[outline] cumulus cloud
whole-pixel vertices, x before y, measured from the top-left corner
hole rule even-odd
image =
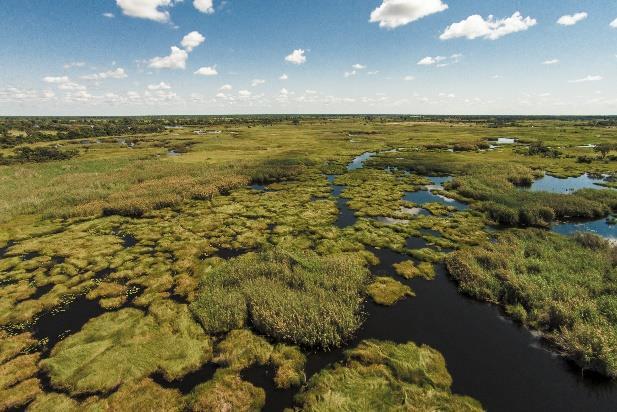
[[[152,91],[163,90],[167,90],[171,89],[171,87],[168,83],[162,82],[158,83],[160,84],[152,84],[147,86],[147,89]]]
[[[205,41],[205,37],[197,31],[192,31],[183,37],[181,44],[184,49],[188,52],[190,52],[201,44]]]
[[[149,62],[149,67],[153,68],[162,69],[186,69],[186,62],[188,58],[188,52],[172,45],[170,55],[162,57],[156,57],[152,58]]]
[[[357,71],[355,70],[353,70],[349,72],[345,72],[344,75],[345,78],[351,77],[356,75],[357,73]]]
[[[415,77],[410,75],[408,75],[404,77],[403,80],[406,81],[411,81],[415,80]]]
[[[557,59],[549,59],[551,60],[546,60],[543,62],[541,63],[544,65],[551,65],[558,64],[560,61]]]
[[[603,80],[603,77],[599,75],[589,75],[585,77],[578,79],[570,80],[569,83],[579,83],[590,82],[599,81]]]
[[[428,56],[421,59],[421,60],[416,63],[419,65],[434,65],[446,59],[446,57],[440,56],[430,57],[432,56]]]
[[[116,16],[112,13],[108,12],[104,13],[101,15],[107,18],[113,18]]]
[[[193,73],[196,75],[207,76],[214,76],[218,75],[218,73],[215,67],[202,67]]]
[[[285,57],[285,60],[293,64],[300,65],[305,63],[307,59],[305,55],[305,50],[301,49],[294,49],[292,53]]]
[[[558,24],[566,26],[571,26],[587,18],[588,14],[585,12],[580,12],[572,15],[564,15],[560,17],[557,21],[557,25]]]
[[[194,7],[199,11],[203,13],[210,14],[214,13],[213,0],[194,0],[193,3]]]
[[[367,66],[365,65],[359,64],[355,64],[351,67],[356,70],[361,70],[366,69]]]
[[[87,75],[81,77],[82,79],[87,80],[93,80],[116,79],[122,79],[128,77],[128,76],[123,68],[117,68],[117,69],[104,72]]]
[[[382,4],[371,13],[370,18],[370,22],[374,23],[378,22],[380,27],[384,28],[393,29],[410,23],[432,14],[444,11],[449,7],[440,0],[383,0]]]
[[[124,15],[138,18],[147,19],[159,22],[169,22],[169,12],[164,9],[173,5],[175,0],[116,0],[116,4],[120,7]]]
[[[289,78],[287,74],[282,74],[279,78],[279,80],[288,80],[288,78]]]
[[[233,89],[232,85],[228,84],[224,84],[226,85],[221,86],[219,90],[224,91],[229,91]]]
[[[266,83],[266,81],[262,79],[253,79],[251,83],[252,88],[253,87],[256,87],[260,85],[262,85]]]
[[[242,98],[247,98],[251,96],[253,94],[250,91],[246,90],[240,90],[238,93],[238,95]]]
[[[613,28],[617,28],[617,18],[611,22],[610,25]]]
[[[482,38],[492,40],[496,40],[504,36],[517,32],[524,31],[537,24],[537,20],[528,16],[524,18],[518,10],[510,17],[502,19],[496,19],[491,15],[485,20],[481,15],[473,15],[459,22],[450,24],[440,36],[440,40],[445,40],[464,37],[470,39]]]

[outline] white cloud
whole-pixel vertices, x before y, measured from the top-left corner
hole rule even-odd
[[[280,91],[281,96],[282,95],[286,95],[285,96],[289,94],[289,92],[286,88],[282,88]]]
[[[371,71],[367,72],[367,75],[376,75],[380,72],[378,71]]]
[[[382,4],[371,13],[369,22],[378,22],[380,27],[384,28],[393,29],[397,27],[405,25],[429,15],[443,11],[447,9],[448,5],[439,0],[383,0]]]
[[[123,68],[117,68],[117,69],[104,72],[87,75],[81,77],[82,79],[87,80],[102,80],[110,78],[113,79],[122,79],[128,77],[128,76]]]
[[[366,69],[367,66],[366,65],[358,64],[354,64],[352,67],[353,69],[360,70]]]
[[[357,72],[356,70],[351,70],[353,71],[347,72],[344,73],[344,77],[347,78],[353,76],[354,76],[358,73]]]
[[[440,36],[440,40],[445,40],[463,37],[470,39],[482,38],[486,39],[495,40],[507,35],[517,32],[524,31],[537,24],[536,19],[529,17],[523,18],[520,12],[516,11],[511,17],[496,20],[491,14],[486,20],[481,15],[473,15],[464,20],[450,25],[445,30]]]
[[[47,83],[56,84],[68,83],[70,80],[68,76],[47,76],[43,78],[43,81]]]
[[[87,64],[84,62],[71,62],[63,65],[64,70],[65,69],[69,69],[75,67],[83,67]]]
[[[610,25],[613,28],[617,28],[617,18],[611,22]]]
[[[113,18],[116,16],[112,13],[108,12],[104,13],[101,15],[107,18]]]
[[[203,13],[209,14],[213,14],[214,13],[213,0],[194,0],[193,3],[194,7],[199,11]]]
[[[279,80],[288,80],[288,78],[289,78],[287,74],[282,74],[279,78]]]
[[[221,86],[219,90],[224,91],[229,91],[233,89],[232,85],[228,84],[224,84],[226,85]]]
[[[418,65],[434,65],[446,59],[446,57],[440,56],[438,56],[434,57],[428,56],[417,62]]]
[[[162,57],[156,57],[152,58],[149,62],[149,67],[153,68],[162,69],[186,69],[186,62],[188,58],[188,52],[172,45],[170,55]]]
[[[186,51],[190,52],[201,44],[205,41],[205,37],[197,31],[192,31],[183,37],[181,44]]]
[[[415,77],[410,75],[406,76],[402,79],[406,81],[411,81],[415,80]]]
[[[253,87],[256,87],[260,85],[262,85],[266,83],[266,81],[262,79],[253,79],[251,83],[252,88]]]
[[[175,0],[116,0],[116,4],[122,9],[123,14],[132,17],[147,19],[159,22],[169,22],[169,12],[166,10],[160,10],[172,6]]]
[[[239,96],[245,98],[249,97],[253,94],[250,91],[246,90],[240,90],[238,93]]]
[[[43,78],[44,82],[57,85],[58,89],[63,90],[69,91],[86,90],[85,86],[78,84],[70,80],[69,76],[47,76]]]
[[[560,17],[557,21],[557,25],[558,24],[566,26],[571,26],[587,18],[588,14],[585,12],[581,12],[571,15],[564,15]]]
[[[569,81],[569,83],[577,83],[590,82],[599,81],[603,80],[603,77],[598,75],[589,75],[583,78],[572,80]]]
[[[558,64],[560,61],[557,59],[549,59],[551,60],[547,60],[541,63],[544,65],[551,65]]]
[[[218,73],[215,67],[202,67],[193,73],[196,75],[207,76],[214,76],[218,75]]]
[[[168,83],[162,82],[158,83],[160,84],[152,84],[147,86],[147,89],[152,91],[163,90],[167,90],[171,89],[171,87]]]
[[[292,53],[285,57],[285,60],[293,64],[300,65],[305,63],[307,59],[305,55],[305,50],[301,49],[295,49]]]

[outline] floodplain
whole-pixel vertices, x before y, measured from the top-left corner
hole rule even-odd
[[[103,118],[0,118],[0,377],[0,410],[130,410],[138,406],[149,410],[208,411],[231,410],[479,410],[614,409],[617,398],[617,145],[615,120],[588,118],[517,118],[382,116],[223,117]],[[99,134],[80,136],[88,128]],[[133,127],[111,127],[129,122]]]

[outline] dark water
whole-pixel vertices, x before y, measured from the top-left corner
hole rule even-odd
[[[571,193],[577,190],[586,188],[599,189],[608,189],[598,184],[606,181],[605,179],[592,177],[587,174],[582,175],[577,177],[561,178],[553,177],[555,176],[546,175],[539,179],[533,182],[532,186],[530,188],[531,191],[542,191],[554,193],[563,193],[561,194]]]
[[[67,304],[63,307],[52,311],[44,312],[36,321],[33,328],[33,332],[36,339],[41,340],[47,339],[46,347],[50,349],[62,339],[70,334],[78,331],[91,319],[105,313],[96,300],[89,300],[83,295],[75,297],[75,300]]]
[[[270,364],[265,366],[259,365],[254,365],[246,369],[241,372],[241,378],[266,391],[266,403],[263,409],[265,411],[281,411],[293,405],[293,397],[297,392],[297,388],[281,389],[277,388],[274,383],[274,378],[276,370],[274,365]]]
[[[195,387],[201,383],[206,382],[212,378],[218,367],[218,365],[211,363],[206,363],[199,369],[186,375],[180,380],[169,382],[159,373],[153,374],[152,379],[164,388],[173,389],[177,389],[184,395],[189,394]]]
[[[453,379],[452,392],[471,396],[479,400],[487,410],[502,411],[536,411],[557,410],[580,411],[596,410],[607,411],[617,410],[617,383],[591,373],[584,374],[577,366],[551,351],[543,341],[524,328],[506,319],[498,307],[476,301],[459,293],[455,282],[448,277],[444,265],[438,265],[436,279],[429,281],[422,279],[406,280],[395,275],[392,265],[410,258],[405,255],[386,249],[367,248],[380,258],[379,264],[370,268],[374,275],[390,275],[413,288],[416,294],[415,298],[408,298],[391,307],[384,307],[366,301],[366,321],[348,346],[353,348],[360,340],[369,338],[404,342],[413,341],[418,344],[426,344],[440,351],[444,356]],[[306,372],[309,377],[330,364],[342,360],[344,348],[329,352],[309,354]],[[412,247],[422,247],[427,244],[420,238],[410,238],[407,244]],[[344,216],[352,211],[340,210]],[[427,234],[437,234],[428,228]],[[267,395],[277,397],[276,392]],[[268,410],[282,410],[273,407]]]

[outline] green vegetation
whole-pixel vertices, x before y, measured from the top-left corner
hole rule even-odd
[[[124,383],[142,379],[157,371],[161,371],[166,379],[171,380],[177,379],[198,368],[212,357],[212,347],[209,339],[192,319],[186,306],[166,302],[151,305],[147,315],[136,309],[125,309],[103,315],[87,323],[81,331],[67,338],[54,347],[49,358],[42,361],[41,366],[50,375],[52,386],[71,392],[71,394],[106,393]]]
[[[451,378],[446,368],[444,359],[438,352],[426,346],[419,347],[412,343],[397,345],[393,343],[368,340],[361,342],[357,348],[347,351],[347,362],[322,371],[310,379],[305,389],[297,396],[297,400],[305,411],[377,410],[386,411],[417,410],[466,411],[482,411],[481,405],[472,398],[454,395],[450,392]]]
[[[387,277],[379,277],[367,287],[367,292],[375,302],[375,303],[386,306],[390,306],[403,299],[407,296],[413,297],[415,295],[411,288],[394,279]]]
[[[0,156],[9,162],[0,167],[0,409],[29,407],[34,410],[124,410],[137,408],[175,410],[260,410],[267,394],[242,378],[248,368],[272,368],[276,387],[315,393],[306,385],[305,366],[308,353],[345,345],[362,324],[367,292],[380,303],[392,303],[414,292],[392,278],[373,278],[366,269],[393,251],[404,255],[393,268],[405,279],[434,279],[437,265],[452,252],[461,260],[490,247],[488,223],[512,226],[546,226],[557,220],[603,217],[617,212],[617,191],[586,189],[565,195],[531,192],[527,186],[545,174],[559,177],[608,174],[603,186],[617,187],[617,155],[606,147],[614,143],[614,119],[457,118],[392,116],[232,116],[228,117],[95,118],[0,118]],[[510,315],[539,330],[588,368],[614,370],[610,265],[589,269],[589,256],[603,256],[603,244],[588,240],[554,247],[551,235],[542,234],[540,260],[500,251],[508,270],[482,271],[481,280],[473,282],[474,297],[502,304]],[[384,388],[385,397],[400,409],[464,409],[476,405],[449,393],[448,384],[408,382],[388,360],[366,361],[355,356],[317,375],[345,404],[365,406],[379,398],[372,389]],[[463,212],[438,202],[419,205],[403,200],[405,192],[424,190],[432,175],[454,177],[442,190],[431,187],[431,192],[470,204]],[[193,372],[217,366],[216,376],[185,394],[171,388]],[[306,408],[337,409],[335,396],[318,396]],[[360,170],[346,170],[350,160],[365,152],[377,153]],[[343,200],[353,216],[349,225],[337,225]],[[516,144],[499,145],[496,136],[516,138]],[[397,360],[394,349],[380,345],[380,351]],[[47,374],[51,380],[53,393],[39,380]],[[423,247],[411,246],[410,238],[423,239]],[[588,275],[584,280],[574,276],[577,270]],[[85,318],[72,325],[72,316]],[[575,263],[560,262],[566,255]]]
[[[460,290],[477,298],[502,305],[508,314],[529,327],[540,331],[584,368],[595,370],[611,377],[617,376],[617,293],[615,286],[617,279],[617,247],[594,235],[586,234],[570,238],[537,230],[516,230],[498,234],[496,242],[488,242],[480,246],[461,250],[449,256],[446,260],[449,271],[459,283]]]
[[[352,256],[340,255],[321,257],[311,252],[293,251],[279,247],[256,254],[251,253],[235,259],[214,271],[205,273],[202,279],[201,289],[191,309],[206,331],[211,334],[217,334],[241,327],[250,322],[255,329],[277,340],[308,346],[333,347],[339,346],[354,333],[361,323],[361,313],[362,293],[369,274],[359,259]]]

